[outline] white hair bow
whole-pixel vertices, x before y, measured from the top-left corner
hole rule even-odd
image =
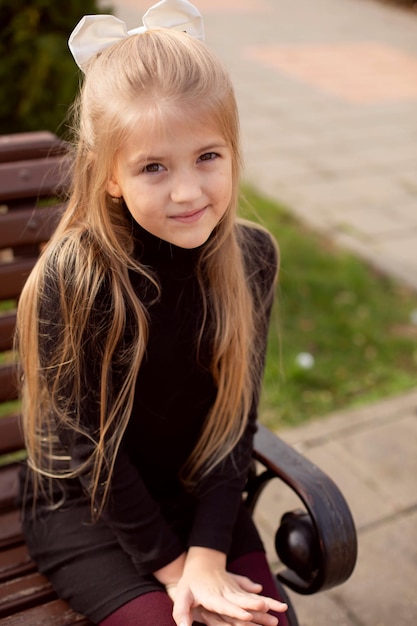
[[[198,9],[186,0],[162,0],[150,8],[142,18],[143,26],[128,31],[125,22],[111,15],[87,15],[82,18],[71,34],[68,43],[71,52],[80,69],[85,72],[89,61],[97,54],[120,40],[132,35],[155,29],[166,28],[183,31],[200,40],[204,40],[204,26],[201,14]]]

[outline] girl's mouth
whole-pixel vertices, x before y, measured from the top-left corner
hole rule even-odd
[[[198,221],[200,218],[204,213],[207,207],[203,207],[202,209],[194,210],[195,211],[186,212],[176,215],[172,216],[171,219],[173,219],[182,223],[192,223]]]

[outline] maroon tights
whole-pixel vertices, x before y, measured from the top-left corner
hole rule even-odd
[[[155,591],[140,596],[125,604],[101,622],[99,626],[176,626],[172,616],[172,602],[167,594],[162,591]],[[263,585],[263,595],[280,600],[274,580],[263,552],[254,552],[243,556],[231,563],[228,568],[230,572],[248,577],[252,580]],[[270,612],[278,618],[280,626],[289,626],[285,613]]]

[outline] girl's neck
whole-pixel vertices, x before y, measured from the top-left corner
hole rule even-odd
[[[197,248],[190,249],[182,248],[163,240],[147,231],[132,219],[133,227],[133,234],[135,242],[135,255],[142,263],[156,268],[168,265],[195,265],[202,249],[204,248],[205,244]]]

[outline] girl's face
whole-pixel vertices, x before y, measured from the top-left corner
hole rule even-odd
[[[139,225],[152,234],[179,247],[191,249],[204,244],[227,210],[232,197],[232,154],[230,148],[217,129],[182,112],[164,119],[163,129],[153,133],[140,124],[117,154],[115,167],[107,186],[108,193],[114,197],[123,197],[130,212]]]

